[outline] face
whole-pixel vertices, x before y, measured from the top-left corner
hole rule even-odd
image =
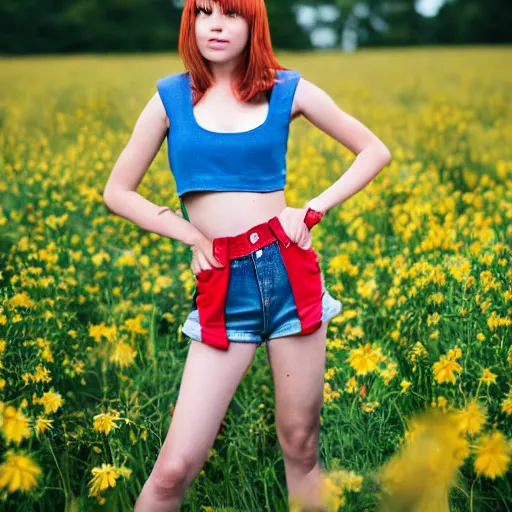
[[[209,61],[217,63],[222,63],[237,58],[243,51],[248,41],[249,35],[249,26],[247,20],[234,10],[228,8],[225,13],[220,8],[219,4],[215,2],[202,0],[196,3],[196,13],[195,34],[198,48],[203,57]]]

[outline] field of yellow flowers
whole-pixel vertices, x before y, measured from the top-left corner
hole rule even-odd
[[[366,511],[512,511],[512,244],[512,88],[511,49],[497,47],[382,50],[342,54],[279,54],[280,62],[326,90],[342,108],[363,122],[383,140],[393,154],[393,162],[362,191],[332,210],[315,229],[314,239],[329,290],[345,307],[329,325],[320,457],[329,472],[324,488],[329,510]],[[190,309],[194,283],[188,247],[145,231],[112,214],[102,202],[103,186],[158,78],[184,69],[175,54],[134,56],[2,59],[0,81],[0,482],[0,507],[4,510],[130,510],[153,465],[171,418],[189,342],[179,329]],[[203,470],[188,490],[183,510],[208,512],[288,510],[284,472],[273,420],[273,385],[262,346],[239,388]],[[289,206],[298,206],[326,188],[346,170],[355,156],[301,118],[291,125],[286,193]],[[138,191],[153,202],[180,208],[163,145]]]

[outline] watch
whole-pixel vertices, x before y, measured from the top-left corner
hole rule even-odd
[[[304,221],[309,230],[310,229],[321,221],[324,216],[324,213],[315,210],[309,207],[308,208],[308,209],[305,216]]]

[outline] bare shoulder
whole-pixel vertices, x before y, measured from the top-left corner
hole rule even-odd
[[[307,117],[308,105],[310,110],[313,103],[325,98],[328,97],[327,93],[317,86],[303,77],[301,76],[298,82],[295,93],[292,108],[292,120],[301,115],[303,115]]]
[[[148,112],[149,115],[160,122],[163,122],[167,129],[170,125],[168,116],[161,97],[157,90],[147,104],[145,108]]]
[[[301,76],[297,85],[294,100],[294,105],[297,109],[297,113],[306,115],[309,109],[310,111],[312,106],[317,106],[321,102],[331,102],[332,100],[329,95],[325,91],[315,84]]]

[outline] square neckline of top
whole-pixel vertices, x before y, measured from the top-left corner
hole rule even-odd
[[[198,123],[193,110],[194,107],[191,83],[190,78],[190,72],[185,72],[184,75],[185,79],[187,108],[192,121],[196,128],[202,131],[213,135],[226,136],[242,136],[248,134],[250,134],[263,129],[268,125],[272,117],[274,97],[275,97],[276,83],[274,83],[268,105],[267,115],[263,123],[251,129],[243,131],[233,131],[223,132],[213,131],[205,128]],[[276,79],[280,78],[279,69],[276,74]]]

